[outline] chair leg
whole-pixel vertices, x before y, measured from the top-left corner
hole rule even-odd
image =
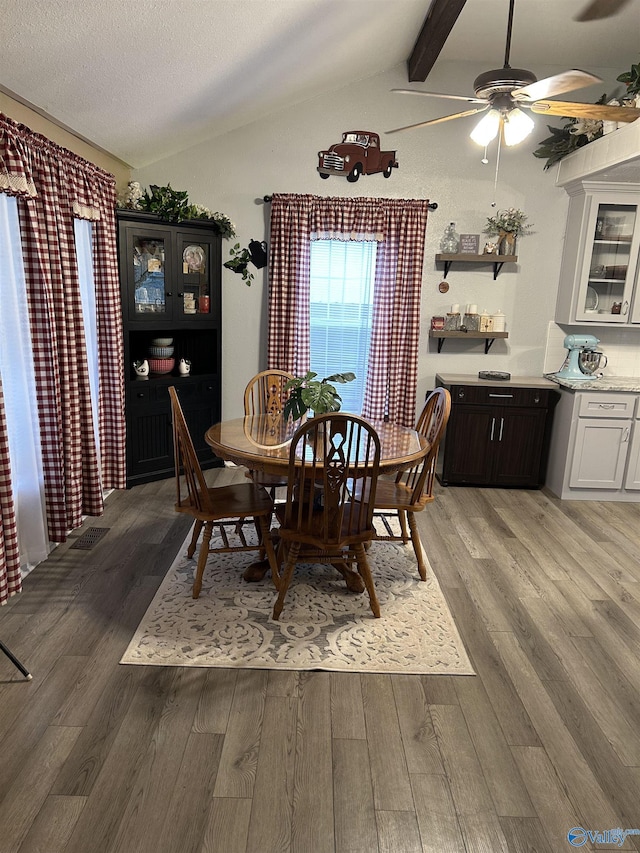
[[[401,537],[404,544],[407,544],[411,537],[410,536],[409,531],[407,527],[407,512],[404,510],[398,510],[398,517],[401,529]]]
[[[411,531],[411,539],[416,557],[420,577],[422,581],[426,581],[426,567],[423,556],[423,550],[417,527],[417,525],[414,512],[409,512],[408,515],[409,526]]]
[[[191,540],[187,550],[187,557],[190,559],[195,552],[197,544],[198,539],[204,523],[202,520],[195,520],[194,528]]]
[[[300,550],[300,543],[294,542],[286,549],[287,553],[286,563],[280,579],[279,593],[276,601],[274,605],[273,616],[274,621],[278,620],[283,608],[285,598],[295,567],[298,554]]]
[[[209,548],[210,540],[212,535],[213,523],[209,521],[204,524],[204,531],[197,564],[192,593],[194,599],[198,598],[201,590],[203,575],[206,564],[209,554]]]
[[[275,587],[279,589],[280,581],[280,577],[279,570],[270,530],[270,526],[265,516],[261,516],[256,519],[258,523],[261,540],[262,545],[267,557],[271,571],[272,579]]]
[[[375,618],[380,618],[380,605],[376,593],[373,580],[367,558],[365,548],[363,543],[358,543],[354,548],[357,560],[358,571],[363,580],[369,596],[371,609]]]

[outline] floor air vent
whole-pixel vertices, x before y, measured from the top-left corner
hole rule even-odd
[[[111,528],[91,527],[85,531],[71,547],[71,548],[76,549],[88,550],[92,549],[95,545]]]

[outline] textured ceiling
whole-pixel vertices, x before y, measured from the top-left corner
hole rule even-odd
[[[430,0],[99,0],[93,3],[75,0],[0,0],[2,50],[0,54],[0,88],[23,100],[134,167],[143,166],[203,140],[235,129],[270,113],[406,62],[430,7]],[[537,66],[626,69],[640,57],[640,0],[633,0],[620,14],[609,19],[585,24],[571,21],[588,0],[516,0],[510,64],[536,71]],[[486,63],[487,69],[503,67],[508,0],[468,0],[437,62],[465,61]],[[413,87],[429,89],[429,81]]]

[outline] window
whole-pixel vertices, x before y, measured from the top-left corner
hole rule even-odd
[[[0,288],[3,294],[3,310],[0,316],[0,374],[2,378],[11,462],[13,495],[17,521],[20,555],[23,574],[47,556],[50,549],[47,537],[43,466],[31,333],[27,308],[27,294],[16,198],[0,193]],[[92,249],[92,222],[75,219],[75,223],[76,249],[85,330],[96,446],[99,453],[98,422],[98,369],[96,315]]]
[[[310,267],[310,367],[322,378],[338,372],[352,371],[356,376],[356,381],[337,387],[342,400],[342,411],[361,413],[367,368],[373,311],[373,296],[377,245],[375,241],[314,240],[311,244]]]
[[[339,388],[345,392],[344,409],[355,411],[372,420],[387,420],[406,426],[415,424],[423,256],[428,200],[364,198],[339,198],[275,194],[271,203],[271,260],[269,306],[268,367],[284,369],[299,376],[311,369],[320,374],[324,366],[315,360],[318,346],[311,352],[312,323],[315,343],[324,325],[324,349],[327,354],[327,373],[352,369],[365,384],[362,406],[350,398],[352,382]],[[345,348],[357,333],[359,339],[353,351],[358,354],[357,365],[347,365]],[[320,318],[311,320],[311,302]],[[352,274],[354,257],[358,259],[358,273]],[[336,237],[354,238],[336,242]]]

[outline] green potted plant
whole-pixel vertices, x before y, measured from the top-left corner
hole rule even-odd
[[[317,380],[318,373],[310,371],[303,376],[289,380],[285,386],[285,391],[292,391],[283,408],[283,415],[286,421],[290,415],[294,420],[298,420],[310,409],[316,414],[340,411],[342,400],[333,383],[344,384],[357,378],[353,372],[337,373],[321,380]]]
[[[499,254],[504,255],[514,255],[517,236],[530,233],[532,227],[527,222],[528,217],[523,211],[515,208],[499,210],[495,217],[489,217],[483,232],[490,236],[497,236],[499,240]]]

